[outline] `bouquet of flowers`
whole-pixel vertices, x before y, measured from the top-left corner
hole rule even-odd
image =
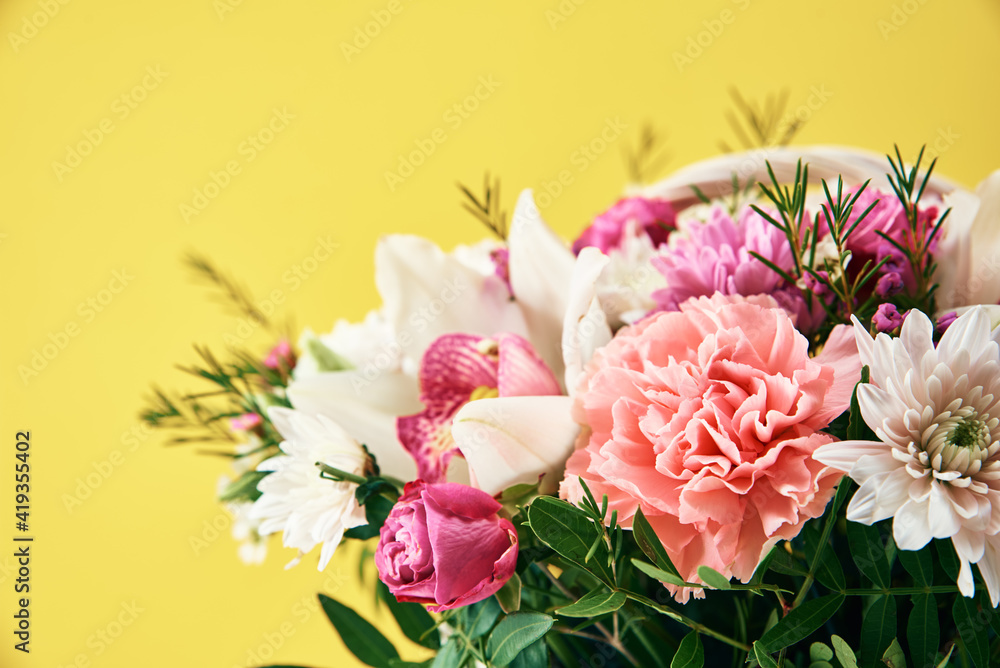
[[[342,601],[320,595],[321,605],[350,651],[370,666],[799,666],[1000,666],[1000,415],[1000,171],[970,193],[935,175],[922,153],[907,165],[897,149],[887,161],[854,149],[773,147],[695,163],[650,186],[633,186],[568,245],[544,223],[530,191],[522,192],[509,219],[500,205],[499,184],[488,179],[481,197],[466,190],[466,206],[496,237],[448,252],[420,236],[386,236],[376,247],[376,283],[383,302],[360,322],[338,321],[328,334],[302,333],[294,347],[275,327],[275,346],[264,357],[233,349],[225,359],[199,348],[204,363],[187,369],[212,388],[187,395],[157,391],[143,418],[155,426],[187,430],[176,439],[224,442],[234,471],[219,487],[245,562],[262,561],[268,536],[279,533],[295,564],[317,550],[320,571],[345,541],[365,541],[378,573],[377,595],[417,647],[398,648]],[[246,316],[273,327],[234,281],[197,256],[191,266],[223,290]]]

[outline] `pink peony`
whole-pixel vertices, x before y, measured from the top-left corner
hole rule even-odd
[[[514,572],[518,553],[518,540],[516,530],[510,521],[497,515],[502,506],[485,492],[455,483],[428,484],[422,481],[408,483],[381,530],[375,560],[380,578],[398,600],[430,605],[429,610],[436,612],[472,604],[489,597],[501,588]]]
[[[561,487],[561,496],[577,503],[583,494],[578,477],[585,479],[598,500],[605,495],[627,527],[638,508],[642,509],[683,578],[697,583],[697,567],[704,565],[747,582],[764,554],[779,540],[795,537],[808,519],[821,515],[842,473],[812,459],[814,449],[835,439],[820,431],[846,408],[860,373],[857,349],[848,327],[835,328],[820,356],[809,358],[807,339],[796,330],[790,317],[769,297],[740,298],[717,295],[685,302],[677,312],[658,313],[622,331],[590,361],[576,395],[575,418],[585,426]],[[691,590],[673,590],[678,600],[687,601]]]
[[[670,233],[675,228],[675,212],[670,202],[662,199],[649,199],[640,197],[622,198],[609,209],[595,218],[593,222],[573,244],[573,252],[578,255],[582,249],[589,246],[597,247],[606,254],[613,249],[619,248],[623,240],[625,227],[630,224],[634,224],[649,237],[655,247],[665,244]]]
[[[764,294],[772,296],[795,318],[802,329],[810,330],[820,323],[825,313],[818,304],[810,311],[798,288],[789,284],[776,272],[751,254],[756,253],[784,271],[792,271],[794,258],[784,233],[750,208],[744,208],[737,221],[733,219],[725,208],[720,205],[711,209],[709,220],[704,223],[693,223],[683,230],[690,235],[652,261],[666,280],[668,287],[653,293],[653,298],[659,305],[659,310],[676,311],[680,304],[693,297],[710,296],[714,294],[750,296]]]

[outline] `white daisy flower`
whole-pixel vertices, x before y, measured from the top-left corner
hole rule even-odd
[[[284,546],[297,549],[300,553],[287,567],[295,566],[302,556],[321,543],[319,571],[325,568],[347,529],[367,524],[365,514],[355,497],[356,484],[322,478],[316,464],[320,462],[351,474],[362,475],[367,461],[367,455],[358,443],[334,422],[323,416],[312,416],[285,408],[271,408],[269,416],[277,430],[285,439],[280,446],[283,454],[267,459],[257,467],[259,471],[273,471],[257,485],[261,495],[253,505],[250,516],[261,520],[258,531],[262,536],[282,531]]]
[[[855,333],[862,363],[870,366],[870,383],[857,388],[861,415],[882,442],[848,441],[821,446],[814,454],[816,460],[845,472],[860,485],[848,508],[847,519],[869,525],[893,517],[893,537],[901,550],[920,550],[932,539],[951,539],[961,564],[957,585],[966,597],[975,594],[971,563],[977,563],[995,608],[1000,602],[1000,345],[1000,330],[992,332],[986,309],[977,307],[963,314],[950,326],[935,349],[932,323],[926,315],[913,309],[905,319],[899,339],[881,333],[874,340],[855,318]]]

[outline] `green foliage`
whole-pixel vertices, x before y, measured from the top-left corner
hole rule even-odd
[[[390,668],[390,660],[399,658],[399,654],[390,642],[373,626],[352,609],[320,593],[319,598],[323,611],[334,626],[345,645],[360,661],[376,668]]]

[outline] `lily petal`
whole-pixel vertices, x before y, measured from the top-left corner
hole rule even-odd
[[[506,331],[527,335],[526,326],[517,305],[510,300],[510,294],[503,280],[493,274],[484,274],[447,254],[427,239],[405,235],[393,235],[380,239],[376,249],[375,283],[384,302],[384,312],[402,350],[413,359],[419,359],[434,340],[444,333],[462,332],[487,336],[499,331]]]
[[[513,484],[536,482],[544,474],[543,488],[554,489],[561,478],[566,460],[572,452],[580,427],[571,417],[572,398],[565,396],[505,397],[473,401],[467,404],[456,414],[452,428],[452,436],[469,464],[473,485],[494,496]]]
[[[569,300],[563,323],[562,338],[563,358],[566,366],[565,382],[568,393],[573,396],[585,366],[593,355],[594,351],[610,342],[612,333],[605,314],[596,295],[596,282],[610,259],[593,246],[582,249],[577,259],[571,280]]]
[[[422,408],[416,379],[403,373],[386,371],[370,379],[360,370],[324,372],[291,383],[286,393],[294,408],[307,414],[325,416],[341,426],[359,442],[365,444],[376,457],[383,472],[405,480],[413,480],[416,474],[415,463],[396,438],[396,416],[416,413]]]
[[[520,194],[513,216],[508,239],[510,281],[516,304],[520,307],[527,327],[528,337],[557,378],[562,377],[564,371],[560,345],[563,317],[566,310],[575,259],[571,251],[542,220],[529,189]]]

